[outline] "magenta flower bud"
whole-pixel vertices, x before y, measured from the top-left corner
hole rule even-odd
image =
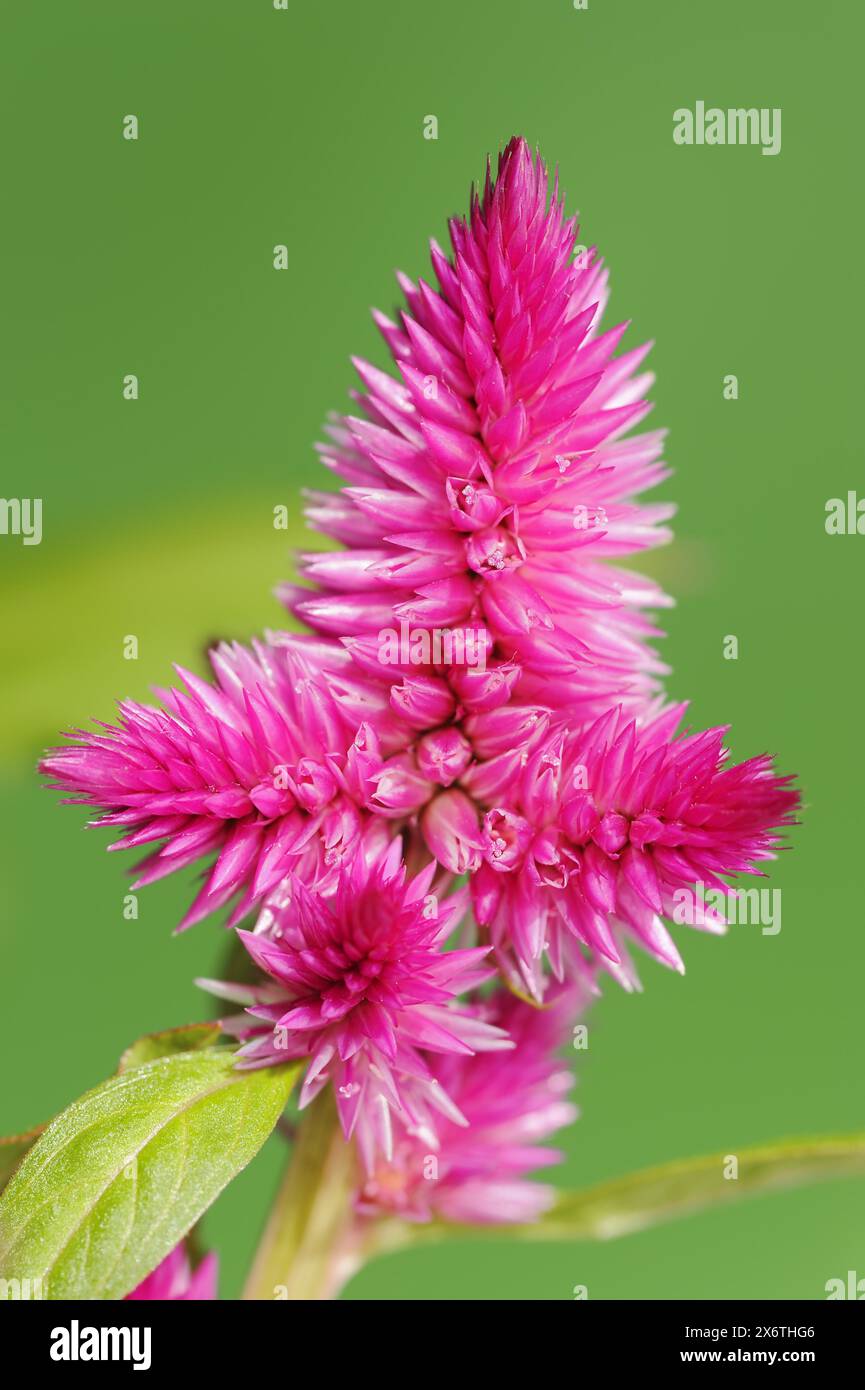
[[[475,481],[452,477],[446,482],[446,492],[450,507],[450,518],[458,531],[478,531],[495,525],[510,508],[501,502],[489,488]]]
[[[606,854],[613,855],[619,854],[628,841],[629,822],[623,815],[609,811],[602,818],[592,832],[592,839]]]
[[[281,774],[278,768],[270,781],[262,781],[250,790],[249,799],[257,810],[264,816],[269,819],[286,814],[295,803],[295,799],[287,784],[279,785]]]
[[[520,563],[523,558],[518,543],[513,535],[504,527],[495,527],[475,534],[467,540],[465,548],[466,558],[469,568],[479,574],[493,573],[513,568]]]
[[[428,779],[443,786],[449,786],[465,771],[472,759],[471,745],[458,729],[451,727],[430,732],[424,735],[417,744],[415,751],[419,770]]]
[[[202,809],[211,815],[227,819],[240,818],[250,813],[251,804],[261,809],[256,798],[257,788],[253,788],[247,793],[239,788],[230,788],[210,795],[204,800]],[[290,809],[293,803],[292,794],[277,793],[277,808],[272,812],[265,812],[265,814],[279,814]]]
[[[308,812],[318,812],[332,799],[337,790],[335,780],[331,772],[319,762],[311,758],[303,758],[298,762],[294,775],[294,783],[297,800]]]
[[[401,685],[393,687],[390,692],[390,702],[392,709],[414,728],[422,730],[437,727],[451,718],[455,710],[455,698],[450,688],[444,681],[434,677],[414,676],[404,679]]]
[[[568,881],[570,871],[559,852],[560,836],[557,828],[552,826],[544,829],[532,839],[531,856],[537,881],[553,888],[563,888]]]
[[[347,793],[361,803],[365,802],[370,792],[373,777],[382,769],[383,763],[379,742],[374,730],[368,724],[361,724],[353,742],[346,753],[342,777]]]
[[[523,817],[503,809],[495,809],[486,813],[483,823],[483,834],[484,856],[491,868],[504,872],[519,867],[533,838],[533,829]]]
[[[616,882],[617,872],[614,864],[596,844],[588,844],[582,854],[582,866],[581,889],[591,906],[601,913],[608,914],[615,911],[616,903]]]
[[[510,706],[484,713],[473,715],[464,721],[464,731],[471,741],[477,757],[490,758],[517,746],[527,748],[543,734],[548,724],[548,712],[541,707]]]
[[[520,668],[514,663],[508,662],[486,669],[473,667],[452,671],[450,675],[450,683],[461,704],[470,712],[481,713],[492,711],[508,703],[520,675]]]
[[[629,845],[622,856],[621,862],[623,878],[646,905],[655,913],[661,913],[663,909],[661,889],[657,871],[652,856]]]
[[[476,476],[489,467],[489,456],[477,437],[458,429],[452,429],[438,423],[429,416],[421,420],[421,431],[426,449],[443,474],[457,473],[467,478]],[[429,297],[433,315],[439,312],[439,306],[434,296]]]
[[[405,619],[411,623],[432,628],[451,628],[467,621],[475,601],[475,593],[469,575],[455,575],[448,578],[421,585],[410,599],[395,606],[393,610],[399,619]],[[377,627],[384,628],[385,624],[380,622]]]
[[[526,756],[522,749],[516,748],[485,762],[474,762],[460,778],[462,788],[480,804],[498,803],[503,796],[512,794],[513,788],[524,764]]]
[[[563,830],[572,842],[579,845],[586,841],[600,820],[592,798],[585,792],[578,792],[575,796],[571,796],[564,804],[561,811],[561,822]]]
[[[476,870],[481,860],[481,843],[477,812],[471,800],[462,791],[452,788],[435,797],[425,809],[421,819],[421,829],[428,848],[443,867],[459,875]]]
[[[444,645],[443,662],[449,669],[449,677],[466,670],[483,672],[494,650],[494,640],[489,632],[484,626],[457,626],[444,635],[442,639]]]
[[[485,441],[490,452],[497,461],[503,462],[520,447],[527,437],[529,429],[529,417],[523,401],[519,401],[499,417],[485,432]]]
[[[339,867],[347,855],[354,853],[361,838],[361,831],[365,830],[365,842],[372,842],[372,831],[361,818],[361,814],[352,803],[338,800],[325,811],[321,820],[319,834],[321,849],[322,868],[315,877],[317,883],[329,883],[333,877],[328,871]]]
[[[629,837],[630,843],[638,849],[642,849],[646,845],[663,838],[664,825],[656,816],[649,814],[642,814],[631,823]]]
[[[370,809],[390,817],[400,817],[416,812],[429,800],[432,790],[427,779],[418,770],[412,754],[397,754],[387,761],[382,770],[372,777],[374,789],[369,800]]]

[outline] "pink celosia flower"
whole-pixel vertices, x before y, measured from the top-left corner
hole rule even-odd
[[[683,710],[673,710],[640,728],[619,709],[613,709],[580,734],[558,733],[529,758],[521,776],[499,805],[485,814],[481,831],[483,863],[471,880],[476,921],[487,928],[504,964],[512,951],[526,985],[539,997],[543,994],[542,957],[546,953],[557,976],[582,967],[581,945],[628,989],[639,985],[625,946],[630,938],[673,969],[683,970],[679,954],[660,917],[675,914],[674,893],[700,884],[726,892],[721,876],[757,871],[757,864],[774,857],[778,828],[792,824],[798,795],[763,756],[728,766],[722,728],[670,739]],[[708,913],[704,924],[711,930],[723,930],[723,919]]]
[[[213,1253],[206,1255],[193,1272],[182,1241],[164,1259],[137,1287],[126,1296],[127,1301],[211,1301],[217,1299],[217,1257]]]
[[[402,381],[359,361],[358,414],[336,423],[322,458],[347,486],[313,496],[308,516],[345,549],[300,557],[301,575],[311,587],[284,586],[282,597],[313,634],[277,634],[253,648],[223,647],[212,657],[217,685],[185,675],[188,691],[165,691],[162,709],[124,702],[119,725],[50,753],[43,768],[71,798],[106,812],[100,823],[124,828],[118,847],[155,844],[138,883],[215,854],[185,925],[234,899],[233,922],[261,906],[256,932],[242,939],[269,980],[227,995],[251,1006],[239,1029],[245,1066],[309,1057],[303,1104],[332,1079],[345,1131],[357,1137],[370,1171],[386,1155],[407,1209],[490,1210],[480,1188],[492,1171],[455,1133],[467,1118],[491,1140],[493,1092],[514,1077],[514,1107],[502,1139],[521,1133],[519,1116],[547,1113],[526,1074],[472,1054],[508,1044],[479,1001],[454,1002],[487,975],[480,961],[490,949],[509,983],[545,997],[547,968],[579,989],[592,988],[599,965],[634,988],[628,940],[677,969],[679,956],[665,926],[678,891],[724,883],[770,858],[799,798],[765,756],[728,766],[719,730],[673,737],[683,709],[665,705],[650,613],[668,602],[655,584],[609,562],[667,539],[668,507],[633,500],[665,478],[661,432],[624,436],[647,415],[644,346],[616,356],[626,325],[600,332],[607,275],[592,251],[577,253],[577,229],[524,140],[511,141],[466,219],[451,222],[452,257],[431,246],[438,289],[401,278],[407,306],[398,323],[376,315]],[[440,1136],[449,1175],[426,1200],[414,1184],[415,1145]],[[470,892],[482,946],[443,951]],[[529,1052],[545,1026],[501,1002],[497,1011]],[[471,885],[448,897],[428,898],[465,873]]]
[[[113,850],[163,842],[141,865],[135,887],[144,886],[213,852],[218,856],[182,925],[186,927],[241,894],[233,919],[238,921],[294,868],[313,882],[326,878],[368,825],[361,808],[373,787],[369,778],[383,766],[371,730],[341,710],[336,699],[310,677],[310,661],[297,641],[290,646],[254,643],[254,655],[239,645],[223,646],[211,654],[216,686],[181,670],[188,690],[159,691],[164,709],[128,701],[120,703],[120,723],[101,734],[77,731],[81,742],[54,749],[41,766],[72,802],[99,807],[106,813],[94,824],[125,829]]]
[[[554,1054],[568,1035],[577,1012],[585,1000],[576,988],[556,989],[543,1009],[529,1006],[501,988],[478,1011],[504,1029],[515,1043],[513,1053],[488,1053],[472,1058],[450,1055],[430,1058],[431,1071],[465,1116],[469,1126],[457,1126],[444,1115],[432,1116],[432,1123],[398,1127],[391,1160],[380,1159],[367,1178],[359,1198],[359,1209],[371,1214],[392,1213],[417,1221],[436,1217],[464,1223],[532,1222],[552,1204],[554,1188],[525,1180],[525,1174],[560,1161],[560,1152],[537,1144],[577,1118],[576,1108],[565,1098],[574,1081],[569,1067]]]
[[[445,1113],[456,1123],[465,1122],[424,1059],[423,1052],[442,1052],[470,1056],[475,1052],[512,1046],[502,1029],[453,1004],[456,997],[489,979],[492,972],[484,963],[489,947],[442,950],[466,910],[466,889],[441,899],[430,891],[437,868],[434,862],[414,878],[408,880],[398,838],[372,865],[360,851],[342,865],[335,891],[329,896],[310,891],[296,876],[286,881],[281,902],[275,899],[260,921],[258,933],[238,933],[254,961],[273,983],[247,988],[202,981],[209,989],[250,1006],[248,1012],[262,1023],[250,1025],[249,1019],[227,1021],[226,1027],[246,1040],[239,1054],[242,1065],[258,1066],[298,1057],[310,1058],[300,1097],[301,1109],[331,1080],[346,1136],[357,1133],[363,1156],[371,1163],[373,1152],[391,1153],[392,1115],[409,1124],[417,1121],[420,1105]]]

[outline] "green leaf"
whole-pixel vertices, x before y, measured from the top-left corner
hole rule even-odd
[[[0,1193],[4,1188],[21,1160],[44,1131],[46,1125],[41,1125],[24,1134],[4,1138],[0,1138]]]
[[[560,1193],[551,1209],[538,1222],[527,1225],[489,1225],[473,1227],[438,1222],[412,1226],[387,1222],[372,1236],[371,1253],[394,1249],[406,1244],[445,1240],[459,1236],[474,1239],[489,1237],[538,1242],[555,1241],[606,1240],[640,1231],[675,1218],[729,1203],[746,1196],[802,1186],[822,1180],[865,1174],[865,1132],[851,1134],[780,1141],[742,1150],[737,1153],[738,1176],[730,1177],[729,1155],[720,1154],[660,1165],[580,1191]]]
[[[215,1046],[223,1036],[217,1022],[206,1022],[177,1027],[143,1036],[127,1048],[121,1057],[118,1068],[119,1074],[159,1058],[183,1052],[197,1051]]]
[[[117,1072],[122,1072],[160,1057],[186,1051],[195,1051],[216,1045],[223,1036],[217,1022],[207,1022],[177,1027],[144,1036],[127,1048],[120,1060]],[[4,1189],[20,1161],[46,1129],[46,1124],[42,1124],[21,1135],[0,1138],[0,1193]]]
[[[121,1299],[160,1262],[264,1143],[277,1121],[301,1067],[299,1063],[244,1072],[235,1069],[230,1049],[214,1048],[168,1055],[116,1075],[77,1101],[53,1121],[16,1170],[0,1200],[0,1271],[5,1279],[41,1279],[46,1299]]]

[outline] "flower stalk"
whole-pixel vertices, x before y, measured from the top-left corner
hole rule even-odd
[[[324,1091],[314,1100],[298,1130],[298,1137],[263,1232],[243,1295],[244,1300],[324,1300],[334,1297],[359,1264],[353,1252],[353,1198],[357,1184],[353,1146],[347,1144],[340,1129],[331,1090]]]
[[[526,1224],[488,1223],[458,1224],[441,1220],[412,1224],[388,1218],[370,1224],[364,1246],[365,1260],[407,1248],[439,1244],[456,1240],[503,1239],[510,1242],[590,1242],[617,1239],[749,1198],[793,1190],[826,1181],[865,1176],[865,1130],[851,1133],[810,1136],[776,1140],[740,1149],[733,1169],[728,1155],[720,1153],[673,1161],[640,1170],[575,1191],[560,1191],[550,1209],[538,1219]]]

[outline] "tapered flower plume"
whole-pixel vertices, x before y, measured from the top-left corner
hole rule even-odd
[[[683,970],[679,954],[661,918],[676,916],[677,893],[693,891],[698,883],[725,894],[724,876],[757,872],[759,864],[774,857],[781,827],[791,825],[799,798],[788,777],[778,777],[766,755],[728,766],[722,728],[671,739],[682,710],[673,710],[641,728],[615,708],[582,733],[558,733],[530,757],[511,793],[482,817],[483,863],[471,881],[476,921],[487,929],[505,967],[512,956],[527,986],[540,998],[545,988],[540,964],[545,952],[557,977],[585,969],[582,947],[629,989],[639,985],[626,948],[629,939],[672,968]],[[710,911],[701,923],[711,930],[724,930],[723,917]]]
[[[452,257],[431,243],[438,289],[400,277],[407,304],[399,323],[375,315],[402,378],[401,382],[363,361],[355,362],[366,391],[356,397],[364,413],[335,424],[322,459],[349,484],[337,495],[315,494],[308,514],[315,525],[349,548],[344,554],[304,556],[301,569],[320,591],[284,590],[291,611],[319,632],[341,638],[367,638],[401,620],[422,629],[485,628],[491,636],[491,663],[519,663],[518,699],[552,705],[580,719],[597,714],[616,700],[638,711],[655,694],[662,667],[644,641],[656,631],[641,611],[667,602],[654,584],[602,562],[669,538],[660,524],[671,514],[668,505],[638,506],[632,498],[664,478],[660,432],[622,439],[649,411],[644,396],[652,377],[638,372],[647,346],[615,356],[627,324],[599,332],[608,276],[592,249],[578,248],[576,223],[565,219],[556,181],[549,196],[547,170],[522,139],[514,139],[500,157],[498,174],[472,202],[469,219],[450,222]]]
[[[525,1179],[525,1174],[560,1161],[561,1153],[537,1144],[576,1119],[577,1109],[566,1099],[574,1081],[569,1067],[556,1055],[586,999],[584,993],[573,987],[552,992],[545,1009],[532,1008],[501,988],[480,1009],[483,1016],[505,1030],[514,1042],[513,1053],[486,1053],[470,1059],[453,1055],[430,1058],[431,1071],[468,1121],[468,1127],[456,1125],[445,1116],[436,1114],[431,1125],[398,1129],[391,1161],[378,1160],[359,1196],[359,1209],[373,1215],[389,1212],[414,1220],[429,1220],[434,1216],[461,1223],[532,1222],[552,1204],[554,1189]]]
[[[214,1301],[217,1297],[217,1257],[212,1253],[204,1257],[194,1271],[182,1241],[165,1258],[135,1289],[126,1296],[126,1301]]]
[[[301,869],[310,883],[325,881],[364,831],[375,834],[361,808],[373,785],[368,778],[382,767],[371,731],[345,714],[300,658],[300,648],[255,643],[253,654],[239,645],[221,647],[211,655],[216,685],[180,670],[188,689],[160,691],[163,709],[127,701],[120,704],[120,722],[100,734],[78,731],[80,742],[55,749],[43,761],[42,768],[73,802],[102,809],[97,825],[124,828],[113,850],[163,842],[139,867],[138,888],[215,852],[217,857],[182,925],[188,927],[239,894],[234,920],[239,920],[293,869]]]
[[[252,958],[272,983],[247,988],[202,981],[212,991],[248,1005],[252,1019],[228,1020],[224,1026],[246,1040],[239,1054],[243,1066],[260,1066],[306,1056],[310,1059],[299,1101],[302,1109],[332,1080],[345,1135],[356,1134],[365,1160],[392,1153],[392,1117],[412,1126],[433,1111],[445,1113],[457,1124],[466,1122],[424,1059],[424,1051],[465,1055],[512,1046],[501,1028],[453,1005],[457,996],[482,984],[493,973],[485,963],[488,947],[442,950],[466,909],[468,897],[465,889],[441,899],[431,891],[437,865],[433,863],[411,880],[401,859],[401,842],[395,838],[384,855],[371,863],[360,851],[342,865],[335,891],[329,896],[311,891],[296,876],[286,880],[281,902],[275,900],[259,922],[259,932],[239,934]]]

